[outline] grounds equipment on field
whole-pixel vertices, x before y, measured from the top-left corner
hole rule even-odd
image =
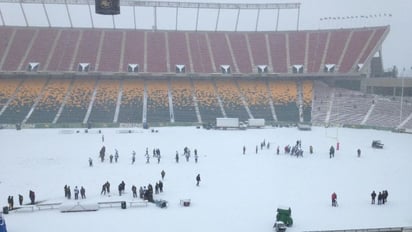
[[[288,208],[277,208],[277,212],[276,219],[277,222],[282,222],[288,227],[292,226],[293,224],[293,220],[291,216],[291,209],[290,207]]]

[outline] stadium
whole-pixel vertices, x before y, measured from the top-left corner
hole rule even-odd
[[[276,207],[284,206],[292,208],[294,224],[286,231],[359,232],[393,231],[400,232],[411,231],[410,170],[410,139],[412,128],[412,80],[395,67],[385,70],[382,48],[392,28],[387,24],[343,28],[335,18],[321,17],[321,21],[334,21],[332,28],[301,30],[300,25],[301,3],[199,3],[193,2],[90,0],[0,0],[0,140],[2,144],[0,178],[0,199],[24,194],[24,204],[2,207],[9,231],[124,231],[128,230],[155,231],[238,231],[275,231]],[[165,192],[154,196],[169,203],[165,209],[133,197],[129,190],[132,185],[143,186],[158,183],[160,171],[166,171]],[[74,200],[62,196],[63,185],[86,187],[87,199]],[[387,204],[370,204],[371,190],[390,192]],[[225,130],[215,129],[219,119],[236,119],[242,123]],[[178,159],[188,147],[199,152],[199,161]],[[102,147],[106,149],[106,155],[120,153],[119,163],[98,158]],[[286,145],[301,144],[301,157],[286,154]],[[101,194],[101,184],[108,181],[115,187],[111,194]],[[330,207],[331,192],[338,192],[339,207]],[[126,182],[126,193],[115,192],[118,182]],[[254,119],[263,120],[265,125],[252,128],[249,122]],[[147,154],[156,148],[162,151],[157,160]],[[27,192],[36,191],[36,201],[29,202]],[[195,175],[203,176],[199,187],[194,184]],[[345,20],[363,20],[363,16],[348,16]],[[330,156],[329,147],[336,147],[336,158]],[[374,139],[379,139],[380,149],[370,145]],[[286,31],[282,25],[285,21],[289,25]]]
[[[380,50],[390,30],[390,26],[322,30],[266,31],[196,31],[78,28],[52,28],[49,21],[49,27],[30,27],[4,26],[0,28],[1,42],[1,98],[0,123],[5,127],[20,125],[24,127],[75,127],[84,126],[103,127],[209,124],[222,117],[235,118],[245,121],[250,118],[264,118],[268,124],[295,123],[310,123],[320,125],[341,125],[367,127],[381,127],[387,129],[412,129],[412,108],[410,98],[412,92],[409,80],[402,82],[396,78],[396,72],[384,72]],[[269,9],[299,8],[299,4],[247,5],[238,4],[246,8]],[[221,5],[222,10],[229,6]],[[216,7],[211,4],[205,8]]]

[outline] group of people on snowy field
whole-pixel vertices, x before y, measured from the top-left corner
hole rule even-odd
[[[82,185],[80,189],[76,186],[75,187],[73,191],[74,195],[74,199],[77,200],[79,199],[79,193],[81,197],[81,199],[85,199],[86,197],[85,193],[86,191],[84,187]],[[66,185],[64,187],[64,192],[65,196],[67,199],[71,199],[71,190],[70,186]]]
[[[10,210],[14,209],[14,197],[10,195],[9,195],[7,200],[8,204],[8,209]],[[31,203],[29,204],[35,204],[35,195],[33,191],[31,189],[29,192],[29,198],[31,199]],[[18,201],[20,206],[23,205],[23,195],[19,194],[18,197]]]
[[[117,163],[119,158],[119,154],[117,149],[115,149],[115,153],[114,157],[113,154],[110,154],[109,158],[111,164],[112,162],[113,164],[113,157],[115,161],[115,163]]]
[[[384,190],[378,193],[378,194],[373,190],[371,194],[371,204],[375,204],[376,202],[376,196],[378,200],[377,204],[379,205],[382,205],[386,203],[387,201],[388,195],[388,191],[386,190]],[[338,206],[337,199],[337,195],[334,191],[331,196],[332,203],[332,207],[336,207]]]
[[[188,147],[184,147],[182,156],[184,156],[187,162],[189,162],[191,155],[191,151]],[[194,149],[194,159],[196,164],[198,161],[198,157],[199,159],[197,149]],[[176,163],[179,163],[179,153],[180,152],[176,151],[175,158]]]
[[[145,156],[146,160],[146,164],[150,164],[150,158],[156,158],[158,164],[160,163],[162,156],[159,148],[154,148],[153,151],[153,155],[151,156],[149,153],[149,148],[146,148]],[[110,154],[109,159],[110,163],[113,163],[113,159],[115,163],[117,163],[119,158],[119,153],[117,149],[115,149],[115,154]],[[102,163],[105,161],[106,153],[106,147],[102,146],[99,152],[99,157]],[[187,147],[185,147],[182,156],[184,156],[187,162],[189,162],[191,155],[191,150]],[[194,157],[195,163],[197,163],[199,158],[198,154],[197,149],[194,149]],[[133,165],[136,161],[136,151],[132,150],[132,163]],[[178,150],[176,152],[175,159],[176,163],[179,163],[179,159],[180,159]],[[90,156],[88,162],[89,163],[89,167],[93,167],[93,160]]]
[[[303,157],[303,153],[302,144],[301,140],[297,140],[295,145],[293,147],[289,145],[284,146],[284,154],[289,154],[293,155],[297,157]],[[260,150],[261,150],[265,149],[263,148],[270,149],[270,142],[269,142],[264,139],[260,144]],[[276,154],[279,155],[280,153],[280,146],[277,146],[276,150]],[[255,149],[255,153],[258,154],[259,150],[259,145],[256,145]],[[243,146],[242,153],[244,156],[246,153],[246,146]],[[312,154],[313,154],[313,146],[310,146],[309,149],[309,153]]]
[[[149,183],[147,187],[145,186],[139,188],[139,198],[146,200],[150,202],[154,202],[153,193],[153,186],[150,184]],[[159,193],[163,192],[163,182],[159,180],[155,185],[155,194],[159,194]],[[133,197],[138,196],[135,193],[133,189],[136,189],[135,186],[132,187]]]
[[[375,204],[375,200],[377,196],[378,199],[378,203],[376,204],[380,205],[385,204],[387,202],[388,192],[387,190],[383,190],[381,193],[380,191],[377,195],[375,191],[372,191],[371,196],[371,204]]]

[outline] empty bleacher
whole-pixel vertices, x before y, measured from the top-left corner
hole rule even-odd
[[[339,60],[343,52],[346,42],[349,37],[351,31],[349,30],[340,30],[342,31],[337,31],[333,33],[331,33],[329,40],[329,42],[325,59],[325,64],[332,64],[339,65]]]
[[[73,29],[71,30],[61,30],[60,36],[57,40],[56,46],[52,52],[50,62],[49,60],[48,66],[46,70],[53,71],[73,71],[72,62],[75,50],[79,40],[80,36],[80,31]],[[75,69],[78,67],[76,66],[73,68]]]
[[[349,72],[354,65],[358,65],[354,63],[358,60],[360,56],[363,49],[367,43],[367,42],[369,38],[372,34],[373,30],[367,30],[363,31],[354,31],[345,53],[341,64],[340,65],[340,69],[339,67],[340,72]]]
[[[211,80],[202,80],[193,80],[195,91],[196,96],[198,103],[199,110],[204,123],[215,123],[217,117],[223,117],[221,109],[219,105],[213,84]]]
[[[377,28],[375,31],[375,33],[371,39],[365,50],[365,51],[359,61],[359,63],[363,64],[367,61],[366,60],[371,54],[374,48],[379,44],[379,40],[380,40],[383,38],[386,31],[385,28]]]
[[[29,28],[20,28],[15,30],[15,34],[12,40],[8,42],[9,49],[7,54],[0,54],[0,58],[4,56],[4,62],[2,65],[1,69],[5,71],[14,71],[19,70],[20,63],[22,62],[34,36],[36,33],[37,29]],[[25,66],[22,70],[26,70]]]
[[[14,38],[13,35],[15,31],[15,29],[10,27],[0,27],[0,41],[2,41],[0,44],[0,54],[3,54],[1,57],[0,61],[2,61],[5,55],[4,55],[8,48],[10,44],[12,44]],[[2,63],[1,62],[0,65],[0,69],[2,65]]]
[[[305,72],[313,73],[322,72],[322,64],[333,64],[338,65],[336,71],[342,73],[351,72],[356,62],[365,62],[378,48],[389,31],[389,27],[377,27],[353,29],[342,29],[315,31],[279,32],[208,32],[152,31],[97,29],[89,29],[85,28],[65,30],[60,28],[34,28],[12,27],[1,27],[2,40],[7,42],[0,45],[1,71],[27,71],[27,62],[39,62],[41,71],[78,71],[78,63],[90,63],[88,71],[107,72],[127,72],[127,64],[139,64],[139,72],[158,73],[174,72],[175,64],[183,64],[187,66],[186,71],[194,73],[213,73],[220,72],[220,65],[230,65],[232,73],[256,73],[256,65],[268,65],[269,71],[276,73],[290,73],[291,65],[304,65]]]
[[[289,44],[290,62],[291,66],[296,64],[301,65],[305,65],[306,42],[306,40],[307,32],[301,31],[295,31],[297,32],[292,32],[288,33]]]
[[[233,72],[237,71],[234,69],[233,61],[231,57],[231,55],[225,36],[226,35],[222,32],[216,32],[214,33],[208,33],[207,35],[209,38],[210,43],[214,61],[215,61],[215,66],[216,64],[215,70],[220,70],[220,65],[230,65],[232,73]]]
[[[270,102],[266,82],[265,80],[237,80],[240,90],[243,95],[254,118],[263,118],[267,121],[272,121],[273,117],[270,106]]]
[[[153,72],[151,73],[162,72],[171,72],[167,68],[166,42],[166,32],[147,32],[147,46],[151,48],[147,50],[147,72]]]
[[[52,123],[59,109],[64,102],[64,98],[67,92],[72,81],[71,79],[50,79],[43,91],[42,96],[39,101],[36,107],[27,122],[28,123]]]
[[[66,101],[62,112],[58,119],[57,123],[82,123],[85,117],[92,98],[92,96],[96,83],[97,79],[79,78],[74,81],[72,88]]]
[[[402,114],[401,111],[401,102],[399,97],[380,97],[375,100],[375,106],[371,114],[365,124],[370,126],[374,126],[390,128],[395,128],[412,113],[412,104],[409,102],[404,102],[402,106]]]
[[[188,51],[186,41],[186,37],[184,33],[170,32],[168,34],[168,39],[170,58],[171,71],[173,72],[177,64],[178,65],[185,65],[186,72],[191,72],[190,67],[190,61],[188,55]]]
[[[34,62],[39,63],[39,69],[43,69],[41,68],[46,64],[48,56],[51,52],[52,45],[58,32],[57,30],[47,29],[49,28],[38,29],[37,37],[34,38],[33,44],[29,50],[29,52],[26,59],[25,60],[22,64],[22,68],[27,70],[29,62]]]
[[[233,52],[233,54],[235,59],[240,73],[251,73],[253,72],[253,68],[251,62],[249,53],[247,47],[247,43],[245,34],[231,33],[227,33]],[[267,64],[267,61],[266,63],[263,64]]]
[[[194,68],[193,72],[200,73],[213,73],[217,71],[212,65],[209,52],[205,33],[202,33],[188,32],[189,42],[189,47],[193,64],[193,68]]]
[[[296,103],[297,97],[297,87],[295,81],[270,81],[269,84],[271,94],[276,112],[277,119],[280,121],[299,122],[299,114],[298,107]]]
[[[19,88],[18,92],[17,92],[15,97],[9,104],[6,109],[0,117],[0,122],[7,124],[12,124],[21,123],[25,118],[34,104],[36,100],[40,94],[46,82],[47,78],[43,78],[39,77],[40,78],[33,78],[25,79]]]
[[[91,113],[88,120],[90,122],[98,122],[102,123],[113,122],[114,118],[117,101],[118,96],[119,92],[120,80],[100,79],[98,83],[97,90],[93,104]]]
[[[286,37],[284,33],[271,33],[267,35],[269,36],[270,55],[272,60],[272,64],[269,64],[273,67],[273,72],[278,73],[287,73],[288,71],[287,63],[286,59],[287,55],[286,44]]]
[[[22,81],[22,79],[18,78],[4,78],[6,79],[0,78],[0,110],[2,110],[6,105],[10,98],[11,99],[12,98],[18,87]]]
[[[120,71],[119,68],[120,56],[121,58],[122,45],[123,33],[119,33],[115,31],[104,31],[104,37],[102,47],[102,51],[100,55],[100,61],[98,65],[98,71],[116,72]]]
[[[77,65],[80,63],[89,63],[90,65],[90,70],[94,70],[96,65],[96,62],[100,44],[101,37],[103,33],[99,30],[84,30],[83,29],[81,38],[79,42],[79,48],[77,54],[77,55],[74,60],[74,65],[75,65],[74,69],[77,69]]]
[[[228,80],[220,79],[215,81],[216,85],[217,92],[222,100],[222,104],[228,117],[231,118],[238,118],[242,121],[245,121],[250,118],[243,103],[241,100],[241,96],[234,82],[234,80],[230,79]]]
[[[197,122],[196,112],[193,100],[192,89],[191,85],[190,80],[186,79],[184,80],[172,80],[171,85],[173,101],[173,106],[174,118],[175,122]]]
[[[307,72],[310,73],[314,73],[321,72],[323,68],[321,66],[321,62],[322,62],[321,58],[323,57],[326,45],[327,38],[328,36],[328,32],[313,32],[309,33],[309,40],[308,55],[307,53],[308,58],[306,66],[307,66]]]
[[[124,79],[122,85],[122,96],[119,113],[118,120],[119,123],[142,123],[143,107],[144,85],[144,81],[141,79]]]
[[[266,65],[271,66],[271,64],[269,64],[268,51],[266,44],[265,34],[257,33],[246,33],[246,38],[247,36],[250,45],[251,55],[253,59],[255,65]],[[247,47],[242,48],[246,50]]]
[[[323,82],[319,81],[315,81],[313,86],[314,90],[313,104],[311,116],[312,116],[312,122],[318,124],[324,124],[326,120],[330,105],[332,100],[331,98],[332,92],[335,90],[331,88],[328,85]]]
[[[304,81],[302,82],[303,100],[303,118],[305,122],[311,122],[312,118],[311,114],[312,110],[313,92],[313,81]]]
[[[125,37],[125,48],[123,56],[123,64],[122,71],[127,71],[127,65],[130,64],[138,64],[139,66],[139,72],[145,72],[145,32],[141,31],[127,31]]]
[[[156,122],[170,122],[171,115],[170,114],[169,105],[168,84],[168,80],[145,80],[146,89],[147,93],[147,123]]]
[[[373,102],[374,96],[365,94],[358,91],[353,91],[339,88],[335,90],[335,95],[333,103],[330,114],[330,118],[329,122],[332,124],[360,125],[363,120],[367,114]]]

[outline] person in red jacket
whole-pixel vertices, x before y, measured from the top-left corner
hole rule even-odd
[[[331,197],[332,201],[332,207],[337,207],[337,194],[334,192],[333,192]]]

